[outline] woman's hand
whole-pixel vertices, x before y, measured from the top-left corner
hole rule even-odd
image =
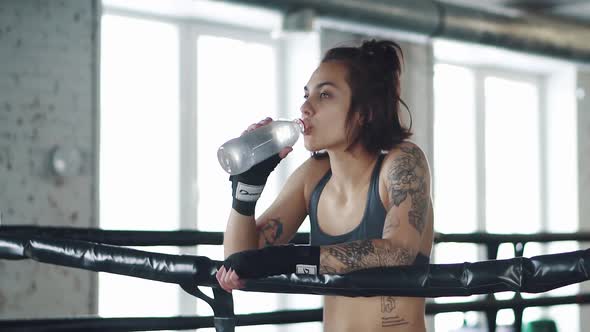
[[[239,277],[235,271],[230,269],[226,270],[225,266],[221,266],[221,267],[216,274],[216,278],[221,288],[230,293],[235,289],[240,289],[244,287],[244,283]]]
[[[291,273],[317,275],[319,270],[320,251],[320,247],[316,246],[294,245],[284,245],[282,246],[269,246],[259,249],[246,250],[234,253],[227,257],[216,275],[218,282],[223,289],[229,292],[234,289],[239,289],[244,287],[244,281],[240,279],[240,275],[245,279],[254,279],[283,274],[293,274]]]
[[[260,196],[267,181],[268,177],[280,162],[292,149],[291,147],[285,147],[277,154],[275,154],[255,165],[245,172],[230,176],[229,180],[232,182],[232,198],[233,196],[232,208],[237,212],[245,216],[254,216],[256,203]],[[272,122],[272,118],[268,117],[267,118],[255,124],[250,125],[243,134],[254,130]]]

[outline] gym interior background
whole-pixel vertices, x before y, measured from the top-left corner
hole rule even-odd
[[[468,233],[478,231],[494,233],[578,232],[590,230],[590,123],[590,52],[587,47],[590,25],[590,2],[570,0],[496,0],[476,5],[469,1],[432,1],[390,2],[388,11],[406,10],[409,20],[426,8],[466,8],[482,15],[472,19],[482,24],[499,14],[516,19],[540,18],[549,41],[566,40],[557,50],[506,41],[518,31],[495,24],[499,37],[470,41],[440,33],[441,25],[429,33],[379,21],[374,24],[342,15],[346,10],[315,9],[300,5],[287,12],[248,4],[262,1],[121,0],[1,0],[0,5],[0,206],[2,224],[82,227],[136,230],[175,230],[181,228],[223,232],[230,203],[229,182],[216,161],[216,148],[251,123],[266,116],[289,119],[298,117],[303,87],[325,49],[344,42],[352,43],[374,37],[400,41],[404,52],[403,98],[411,110],[414,139],[429,156],[434,182],[435,230],[444,233]],[[209,307],[173,285],[25,261],[0,261],[0,319],[85,316],[135,317],[211,314]],[[283,295],[238,292],[234,297],[237,313],[321,307],[321,296]],[[527,308],[524,321],[547,317],[556,321],[560,331],[584,331],[590,323],[587,306],[564,305],[547,308]],[[458,331],[482,325],[481,312],[439,314],[428,318],[429,331]],[[438,244],[433,254],[435,264],[483,260],[484,250],[474,244]],[[260,206],[268,205],[289,173],[309,155],[298,147],[271,177]],[[524,256],[568,251],[586,247],[585,243],[563,242],[545,245],[528,243]],[[242,327],[238,331],[320,331],[320,322],[271,326]],[[185,249],[153,247],[144,250],[204,255],[214,259],[223,259],[219,245]],[[583,283],[527,297],[577,294],[589,288]],[[498,325],[511,325],[515,318],[510,310],[502,310],[497,317]],[[511,246],[501,247],[498,258],[514,257]],[[465,299],[443,298],[435,301],[448,302]],[[513,294],[499,294],[496,298],[510,298]],[[377,1],[355,1],[368,6]]]

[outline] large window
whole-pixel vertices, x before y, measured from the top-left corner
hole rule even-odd
[[[197,106],[198,112],[196,121],[198,166],[197,171],[198,204],[196,205],[198,218],[198,229],[208,231],[224,231],[228,215],[231,190],[227,174],[220,171],[216,156],[217,148],[230,138],[240,135],[250,123],[257,122],[267,116],[277,117],[277,98],[278,92],[276,72],[276,48],[271,44],[244,41],[239,39],[207,35],[199,35],[197,39]],[[246,313],[273,311],[278,307],[278,296],[274,294],[262,294],[247,292],[236,292],[234,298],[235,312]],[[223,246],[218,246],[199,247],[198,254],[219,260],[223,260]],[[259,326],[242,329],[254,331],[277,331],[274,326]],[[264,192],[266,200],[276,196],[277,189],[267,185]],[[212,315],[212,310],[207,306],[200,305],[197,310],[200,315]],[[262,198],[259,204],[266,205]]]
[[[216,159],[216,152],[219,146],[230,138],[240,135],[247,125],[269,116],[275,118],[293,118],[299,115],[297,109],[287,110],[281,109],[280,72],[279,50],[276,42],[269,39],[252,39],[237,33],[217,34],[200,34],[196,37],[196,78],[197,114],[196,119],[198,204],[196,206],[197,211],[198,229],[206,231],[224,231],[229,212],[231,189],[227,174],[221,171]],[[321,307],[321,297],[305,295],[285,295],[236,291],[234,299],[236,313],[247,313],[268,312],[283,309]],[[270,205],[279,192],[283,169],[301,162],[301,156],[294,155],[283,161],[269,179],[257,207],[258,214]],[[321,331],[321,324],[316,323],[307,324],[241,327],[243,331]],[[219,246],[200,246],[197,253],[217,260],[223,260],[223,248]],[[201,305],[196,308],[199,315],[213,315],[209,306]],[[301,92],[304,83],[302,83],[296,92]],[[296,145],[295,149],[302,149],[302,145]],[[302,307],[302,299],[306,300]]]
[[[467,65],[460,65],[441,62],[435,65],[434,74],[435,107],[434,142],[434,162],[436,231],[446,233],[469,233],[475,231],[483,231],[491,233],[520,233],[527,234],[546,230],[566,232],[572,231],[571,226],[574,220],[565,221],[562,227],[552,227],[547,212],[551,204],[547,187],[551,178],[550,174],[568,169],[568,161],[548,172],[546,161],[551,152],[545,143],[550,132],[555,134],[557,129],[548,124],[547,98],[542,95],[549,79],[542,75]],[[455,263],[487,259],[484,247],[470,244],[439,244],[435,250],[435,263]],[[482,314],[470,312],[465,314],[459,313],[440,314],[435,317],[436,331],[451,331],[466,326],[486,325]],[[559,314],[561,309],[527,308],[523,316],[524,322],[545,317],[553,318],[563,330],[576,331],[577,311],[569,309],[572,313],[567,319]],[[551,247],[530,243],[525,246],[524,255],[528,257],[545,253],[572,250],[572,244],[554,243]],[[497,325],[511,325],[515,321],[512,310],[501,310],[497,317]],[[500,245],[498,258],[514,258],[514,248],[511,244]],[[545,294],[576,294],[575,286],[561,289]],[[470,298],[437,299],[442,302],[474,300],[483,297],[474,296]],[[493,295],[498,299],[510,299],[515,293],[507,292]],[[541,295],[522,294],[525,299]]]

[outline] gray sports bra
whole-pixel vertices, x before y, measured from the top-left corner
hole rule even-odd
[[[320,196],[325,186],[331,177],[331,170],[328,170],[326,174],[322,177],[314,189],[311,196],[309,206],[310,230],[310,245],[319,246],[349,242],[357,240],[376,239],[382,238],[383,229],[386,215],[387,212],[381,201],[379,191],[379,173],[385,154],[381,154],[378,158],[372,174],[367,198],[367,202],[363,216],[358,226],[354,229],[344,234],[334,236],[324,233],[319,226],[317,215],[318,204]],[[416,257],[414,264],[429,264],[429,257],[420,253]]]

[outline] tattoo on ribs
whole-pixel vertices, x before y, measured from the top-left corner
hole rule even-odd
[[[405,325],[410,324],[405,319],[397,315],[394,311],[396,308],[396,298],[389,296],[381,296],[381,311],[383,315],[382,318],[382,324],[381,322],[382,327],[391,327]]]
[[[389,172],[390,190],[390,197],[392,204],[399,207],[410,195],[411,199],[411,208],[408,214],[410,224],[421,234],[424,230],[429,197],[425,178],[426,174],[427,166],[420,150],[416,147],[412,147],[402,146],[401,149],[403,153],[395,160],[392,167]]]
[[[279,218],[272,218],[262,227],[260,231],[264,238],[265,242],[265,246],[274,245],[283,233],[283,225]]]
[[[371,240],[362,240],[353,242],[329,246],[322,252],[320,273],[336,273],[340,274],[368,268],[391,266],[408,265],[412,263],[415,255],[411,250],[401,247],[396,247],[387,242],[374,242]]]

